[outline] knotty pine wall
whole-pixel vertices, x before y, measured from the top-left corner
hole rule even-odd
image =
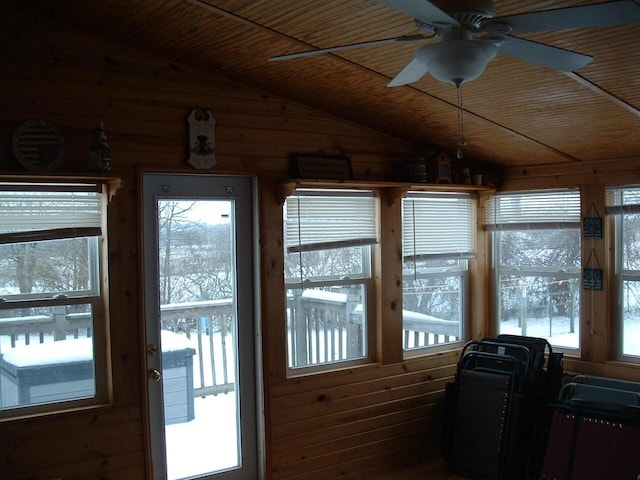
[[[85,171],[93,124],[104,120],[113,154],[113,173],[125,181],[109,208],[109,236],[112,386],[113,402],[108,407],[0,423],[0,479],[43,480],[59,477],[68,480],[134,480],[150,478],[147,467],[144,364],[142,327],[138,177],[140,171],[193,172],[185,163],[186,117],[191,108],[210,108],[217,120],[218,173],[257,176],[259,183],[259,224],[261,277],[261,306],[265,424],[266,478],[275,480],[340,478],[359,480],[437,455],[443,385],[453,377],[457,350],[403,361],[397,340],[399,315],[392,307],[399,302],[398,219],[388,201],[382,201],[382,256],[385,271],[378,271],[378,331],[378,364],[287,380],[285,373],[284,294],[282,279],[281,180],[286,177],[291,152],[350,155],[357,179],[390,180],[403,157],[416,154],[416,147],[216,76],[175,65],[126,47],[83,35],[38,18],[26,17],[0,5],[0,174],[24,172],[10,154],[11,131],[25,119],[47,119],[63,129],[68,149],[64,164],[55,173],[81,174]],[[579,186],[589,193],[586,199],[602,203],[602,185],[640,182],[636,161],[622,160],[608,163],[506,170],[503,188],[516,189]],[[582,358],[568,358],[565,363],[570,370],[640,380],[640,368],[611,360],[612,333],[605,290],[582,304],[586,308]],[[492,304],[486,267],[490,252],[482,235],[478,239],[479,259],[472,265],[473,293],[471,335],[478,338],[491,332]]]
[[[261,263],[262,277],[262,319],[265,408],[266,473],[268,479],[370,479],[372,475],[437,454],[442,390],[454,372],[456,351],[403,362],[397,348],[379,364],[294,379],[285,378],[284,303],[281,217],[279,181],[288,176],[288,156],[293,152],[344,154],[351,156],[356,179],[389,179],[403,157],[417,153],[415,147],[256,90],[205,73],[178,66],[122,46],[77,33],[42,19],[23,16],[3,5],[0,10],[0,173],[25,173],[9,153],[12,130],[25,119],[43,118],[60,127],[67,141],[67,156],[56,174],[82,174],[86,171],[92,126],[103,120],[112,150],[113,174],[122,178],[124,184],[109,206],[109,261],[113,403],[108,407],[0,423],[0,479],[46,480],[59,477],[65,480],[135,480],[149,478],[146,448],[144,358],[142,328],[138,174],[144,168],[168,172],[194,172],[186,164],[186,117],[193,107],[210,109],[217,120],[218,166],[214,173],[257,176],[259,182]],[[386,255],[399,247],[396,233]]]

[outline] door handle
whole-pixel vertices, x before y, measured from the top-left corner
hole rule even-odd
[[[147,375],[148,381],[153,382],[159,382],[162,377],[162,376],[161,372],[157,369],[150,369],[147,371]]]

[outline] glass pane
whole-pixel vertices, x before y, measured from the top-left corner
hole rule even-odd
[[[184,201],[162,200],[158,202],[159,295],[160,299],[163,391],[167,471],[169,480],[187,478],[239,468],[241,460],[239,452],[240,440],[238,411],[239,385],[237,381],[235,283],[233,203],[229,201]]]
[[[369,275],[364,261],[365,255],[369,255],[370,247],[351,247],[291,253],[285,252],[285,276],[287,280],[298,281],[302,278],[316,280],[349,277],[361,278]],[[302,263],[302,272],[299,268]]]
[[[550,269],[556,269],[572,267],[580,268],[581,257],[580,230],[572,229],[560,229],[556,230],[499,231],[500,266],[522,267],[529,266],[543,267]]]
[[[498,332],[539,337],[548,339],[552,345],[575,349],[579,348],[579,325],[581,258],[580,229],[575,229],[506,231],[496,233],[499,260],[497,284],[498,292]]]
[[[622,284],[622,355],[640,356],[640,281],[624,280]],[[627,274],[636,278],[640,269],[640,214],[626,214],[622,216],[623,222],[622,234],[623,256],[623,269]]]
[[[301,367],[363,358],[367,357],[366,306],[366,286],[359,285],[301,289],[291,289],[287,291],[288,351],[289,367]]]
[[[623,281],[623,324],[622,328],[623,340],[622,353],[625,355],[640,356],[640,282],[636,281]]]
[[[622,217],[624,222],[622,231],[623,239],[623,270],[631,270],[640,271],[640,214],[626,214]]]
[[[32,307],[0,310],[0,409],[94,397],[96,392],[95,371],[94,367],[93,322],[92,308],[90,304]]]
[[[463,275],[461,271],[451,272],[452,268],[458,269],[458,261],[450,260],[432,260],[434,261],[405,262],[403,278],[403,349],[413,349],[458,341],[462,338],[463,310]]]
[[[0,296],[7,298],[18,296],[33,298],[49,298],[56,294],[72,294],[76,292],[99,294],[97,280],[97,237],[78,238],[0,245]]]
[[[580,281],[576,275],[572,278],[563,273],[555,276],[500,275],[498,279],[499,283],[499,320],[498,329],[500,334],[512,334],[538,337],[548,339],[551,345],[579,349],[579,297]]]

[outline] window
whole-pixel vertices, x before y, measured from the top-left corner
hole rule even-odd
[[[106,396],[105,308],[101,283],[105,273],[102,259],[105,200],[101,184],[0,183],[0,416],[48,411],[102,401]]]
[[[469,194],[429,193],[409,193],[402,201],[403,285],[403,346],[405,351],[463,340],[467,306],[466,295],[468,280],[468,260],[474,257],[474,202]]]
[[[607,213],[614,216],[614,239],[615,263],[613,284],[614,292],[618,295],[611,297],[618,299],[615,303],[618,320],[620,336],[618,340],[619,352],[626,357],[634,357],[640,361],[640,187],[630,187],[612,188],[607,190]]]
[[[579,190],[555,190],[511,193],[496,195],[488,201],[485,210],[487,229],[493,231],[494,273],[497,295],[497,312],[498,332],[547,338],[552,345],[572,349],[579,349],[579,321],[581,257],[581,223]]]
[[[286,199],[284,210],[285,246],[285,282],[287,298],[288,367],[294,369],[306,367],[325,369],[336,363],[359,363],[370,360],[373,350],[371,346],[373,339],[369,313],[373,293],[371,271],[372,245],[377,243],[377,202],[373,192],[350,191],[300,190]]]

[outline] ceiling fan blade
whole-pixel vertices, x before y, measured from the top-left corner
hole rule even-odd
[[[276,56],[269,58],[269,61],[279,61],[305,57],[321,54],[347,50],[369,46],[379,45],[391,43],[424,40],[432,37],[416,34],[418,35],[413,35],[383,39],[352,44],[321,49],[314,50]]]
[[[442,10],[426,0],[377,0],[378,2],[403,13],[411,17],[427,24],[440,23],[446,24],[459,25],[459,22],[454,19]]]
[[[528,40],[506,35],[502,37],[504,43],[499,49],[499,53],[540,65],[554,69],[567,72],[576,70],[584,66],[591,61],[593,57]]]
[[[555,9],[502,17],[496,17],[486,22],[481,26],[483,30],[495,23],[501,24],[506,23],[512,28],[511,33],[519,33],[543,31],[562,30],[576,28],[601,27],[636,23],[640,22],[640,6],[632,0],[620,0],[611,2]]]
[[[410,63],[405,66],[403,70],[396,75],[386,87],[394,87],[409,84],[417,81],[428,72],[428,68],[426,64],[416,58],[414,58]]]

